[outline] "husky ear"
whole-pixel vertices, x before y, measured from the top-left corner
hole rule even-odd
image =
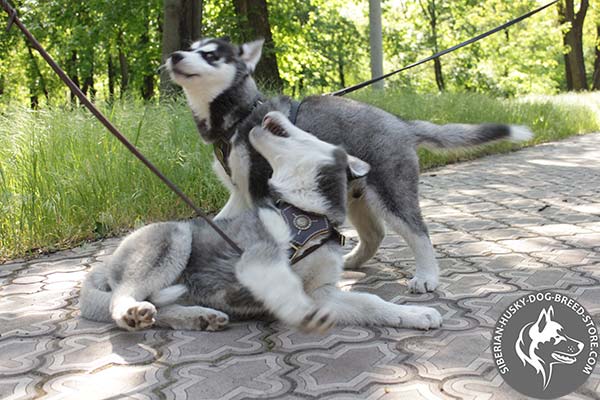
[[[550,322],[552,317],[554,313],[553,307],[551,305],[547,310],[543,308],[536,323],[537,328],[540,333],[543,331],[546,326],[548,322]]]
[[[347,172],[350,179],[356,179],[361,178],[367,175],[372,167],[369,164],[362,160],[358,158],[348,154],[347,156],[348,160],[348,170]]]
[[[247,66],[250,71],[253,72],[260,59],[264,42],[264,39],[260,39],[258,40],[246,43],[240,46],[240,56]]]
[[[231,38],[228,36],[223,36],[219,38],[219,39],[229,43],[231,42]]]

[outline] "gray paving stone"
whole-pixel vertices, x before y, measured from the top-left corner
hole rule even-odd
[[[87,244],[83,247],[29,261],[17,260],[0,266],[0,399],[84,399],[109,398],[156,399],[457,399],[524,399],[506,384],[493,366],[489,346],[491,330],[499,316],[511,302],[531,291],[549,289],[573,296],[600,322],[600,133],[447,167],[424,174],[420,185],[423,213],[427,221],[442,271],[440,285],[436,293],[410,294],[406,285],[415,271],[412,252],[398,235],[389,231],[376,256],[359,270],[344,272],[341,289],[374,293],[391,302],[434,306],[444,317],[443,328],[426,332],[388,327],[336,327],[324,335],[307,335],[269,321],[237,322],[221,333],[152,330],[136,333],[123,332],[112,324],[87,321],[79,316],[78,298],[80,283],[91,266],[106,261],[121,240],[117,238]],[[567,399],[596,399],[600,390],[600,366],[586,384]],[[356,241],[356,231],[347,226],[348,250]]]

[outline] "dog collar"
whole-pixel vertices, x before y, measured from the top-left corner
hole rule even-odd
[[[236,129],[232,129],[228,138],[220,138],[213,143],[213,151],[216,158],[227,174],[227,175],[231,177],[231,170],[228,164],[228,160],[232,149],[231,139]],[[290,109],[288,118],[295,126],[298,111],[302,102],[291,100]],[[234,124],[234,127],[250,115],[254,109],[263,102],[258,98],[247,115]]]
[[[291,264],[294,264],[310,254],[327,242],[331,240],[343,246],[345,243],[345,237],[334,228],[326,216],[314,213],[307,212],[283,201],[279,200],[276,205],[289,228],[292,234],[290,242],[289,257]]]

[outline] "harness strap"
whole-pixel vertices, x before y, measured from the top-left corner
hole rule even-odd
[[[302,102],[297,101],[292,99],[290,107],[289,116],[290,117],[288,117],[292,124],[296,125],[296,121],[299,109],[302,103]]]

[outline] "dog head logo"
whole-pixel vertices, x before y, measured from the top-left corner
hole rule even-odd
[[[528,323],[521,330],[515,348],[517,354],[524,366],[528,365],[534,368],[538,374],[541,374],[543,382],[543,389],[546,389],[552,378],[553,368],[557,365],[565,364],[568,365],[575,363],[584,346],[582,342],[567,335],[565,327],[559,322],[554,319],[554,310],[551,305],[541,311],[536,321]]]

